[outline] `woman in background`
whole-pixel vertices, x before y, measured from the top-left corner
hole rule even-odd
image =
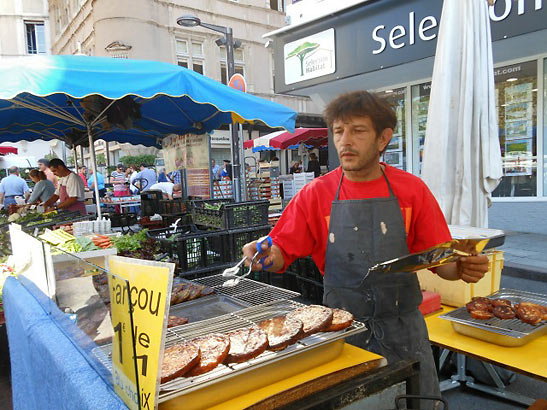
[[[32,169],[29,174],[30,178],[32,179],[35,184],[30,197],[28,201],[29,204],[35,204],[42,203],[48,200],[55,192],[55,187],[53,183],[49,180],[44,172],[37,169]]]

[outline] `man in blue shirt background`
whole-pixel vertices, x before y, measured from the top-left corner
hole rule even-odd
[[[12,204],[16,204],[15,196],[21,196],[28,200],[29,195],[30,195],[28,186],[25,180],[19,176],[19,170],[16,166],[12,166],[14,167],[9,168],[9,176],[3,178],[0,184],[0,203],[3,203],[4,207],[8,208],[7,207]]]
[[[97,184],[99,193],[99,197],[104,197],[106,192],[105,185],[104,177],[101,173],[97,171],[96,176],[97,174]],[[89,171],[90,175],[87,181],[89,186],[90,190],[94,191],[94,182],[93,171],[91,168]]]
[[[157,182],[157,178],[156,173],[154,170],[147,168],[146,164],[142,163],[140,167],[141,171],[137,175],[134,182],[134,185],[139,186],[136,184],[141,184],[140,187],[141,192],[147,191],[149,188]]]

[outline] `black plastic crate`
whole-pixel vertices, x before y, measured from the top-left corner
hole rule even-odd
[[[177,225],[184,225],[193,224],[193,220],[192,215],[191,213],[185,213],[181,214],[161,214],[164,226],[167,227],[178,221],[179,221]]]
[[[190,273],[204,272],[216,269],[220,269],[219,266],[226,265],[230,265],[232,262],[229,244],[229,235],[228,231],[213,231],[183,235],[176,238],[174,243],[180,271],[182,275]]]
[[[158,213],[163,214],[175,215],[188,213],[191,212],[190,201],[178,198],[177,199],[167,200],[161,199],[159,202],[159,209]]]
[[[204,200],[202,201],[192,201],[192,210],[195,223],[221,229],[233,229],[256,226],[268,225],[268,215],[269,201],[265,200],[242,202],[235,203],[230,200]]]
[[[268,225],[261,226],[241,229],[237,230],[229,230],[229,236],[231,257],[233,261],[238,261],[243,257],[242,250],[243,246],[247,243],[251,242],[269,234],[272,228]]]
[[[159,201],[155,200],[150,200],[146,199],[146,200],[142,199],[144,200],[141,200],[141,216],[152,216],[157,213],[158,213],[159,209]]]
[[[122,227],[129,227],[138,224],[138,218],[137,214],[132,212],[126,213],[118,213],[102,214],[111,221],[111,228]]]
[[[159,190],[147,190],[149,191],[141,192],[140,195],[141,200],[154,200],[159,201],[163,199],[163,191]]]
[[[173,244],[176,238],[182,235],[194,234],[195,233],[200,233],[200,231],[195,225],[191,224],[180,224],[175,231],[170,227],[158,229],[148,230],[146,234],[148,238],[158,241],[163,244]]]

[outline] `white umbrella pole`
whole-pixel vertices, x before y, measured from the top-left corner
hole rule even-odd
[[[97,168],[95,151],[93,139],[90,126],[88,126],[88,136],[89,146],[91,158],[91,164],[93,172],[93,180],[94,190],[96,201],[97,218],[101,219],[101,208],[99,194],[97,174]]]

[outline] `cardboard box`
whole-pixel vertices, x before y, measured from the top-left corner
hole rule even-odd
[[[504,258],[503,251],[495,250],[489,256],[489,270],[481,280],[474,284],[466,283],[461,280],[455,281],[449,281],[443,279],[434,273],[426,269],[417,272],[420,283],[421,289],[441,294],[441,303],[456,307],[461,307],[471,300],[472,297],[479,296],[486,296],[498,290],[499,290]]]

